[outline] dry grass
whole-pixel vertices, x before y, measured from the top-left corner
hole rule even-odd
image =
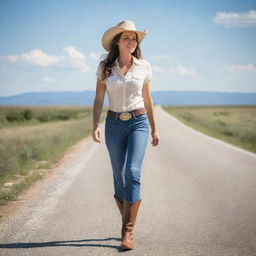
[[[1,180],[0,185],[0,204],[4,204],[7,200],[15,200],[20,193],[31,185],[35,181],[41,178],[40,169],[46,167],[51,168],[51,165],[62,158],[66,150],[83,138],[89,136],[92,131],[92,108],[84,107],[33,107],[33,116],[47,115],[58,119],[54,121],[41,122],[36,119],[18,122],[14,122],[11,124],[5,123],[4,128],[0,129],[0,176]],[[8,107],[0,107],[2,117],[11,110],[19,112],[29,108],[25,107],[12,108]],[[66,116],[68,116],[68,120],[58,120],[59,111]],[[101,121],[105,118],[105,108],[101,116]],[[5,186],[10,181],[12,181],[13,186]],[[22,180],[20,176],[24,177]],[[18,180],[17,184],[14,183]]]
[[[185,123],[190,126],[209,135],[223,140],[227,142],[250,151],[256,153],[256,106],[255,105],[251,106],[168,106],[162,107],[167,111]]]

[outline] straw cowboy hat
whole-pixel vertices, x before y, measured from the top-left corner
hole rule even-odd
[[[103,34],[102,41],[103,48],[108,51],[110,50],[110,44],[113,38],[118,34],[125,31],[133,31],[137,33],[138,37],[138,41],[139,45],[140,43],[144,38],[147,33],[147,30],[141,31],[136,30],[135,26],[133,22],[128,20],[126,20],[119,23],[114,27],[112,27],[109,29]]]

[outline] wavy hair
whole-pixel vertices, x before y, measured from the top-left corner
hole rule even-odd
[[[103,81],[108,77],[110,76],[112,72],[111,69],[113,67],[114,63],[119,55],[119,48],[117,44],[123,32],[122,32],[118,34],[112,39],[112,40],[110,44],[110,49],[109,53],[105,55],[105,59],[103,59],[100,63],[101,66],[102,64],[102,69],[101,80]],[[139,44],[140,43],[138,43],[136,48],[132,54],[132,55],[138,59],[140,59],[142,58],[141,51]],[[137,43],[138,41],[138,36],[136,32],[135,31]]]

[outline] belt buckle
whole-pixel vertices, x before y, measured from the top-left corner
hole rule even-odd
[[[122,112],[119,117],[122,121],[126,121],[131,119],[132,118],[132,114],[128,112]]]

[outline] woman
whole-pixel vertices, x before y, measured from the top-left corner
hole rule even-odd
[[[140,195],[140,179],[142,163],[146,149],[149,133],[149,123],[151,127],[152,145],[155,146],[159,144],[159,137],[154,116],[153,103],[150,92],[150,80],[152,76],[151,64],[141,58],[140,44],[147,32],[137,31],[132,21],[123,21],[116,26],[109,29],[105,32],[102,38],[102,44],[105,50],[109,52],[104,60],[99,63],[97,74],[97,78],[96,94],[93,109],[93,130],[92,137],[95,142],[101,142],[101,131],[99,125],[99,121],[104,101],[105,91],[108,93],[109,107],[105,124],[105,141],[109,154],[113,172],[114,188],[115,193],[114,198],[122,216],[121,249],[133,249],[133,231],[139,207],[141,202]]]

